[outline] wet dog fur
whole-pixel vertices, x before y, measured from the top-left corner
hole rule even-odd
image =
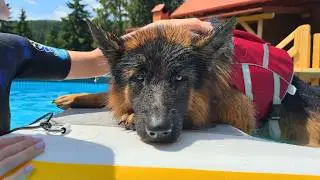
[[[101,107],[101,103],[97,99],[106,99],[105,104],[113,113],[116,119],[124,123],[126,128],[135,129],[144,142],[173,142],[177,140],[182,129],[200,128],[222,123],[231,125],[249,134],[258,129],[258,135],[268,138],[267,123],[257,123],[254,104],[241,92],[229,86],[230,74],[230,65],[232,61],[233,50],[232,31],[235,25],[235,20],[231,19],[225,22],[214,19],[212,22],[214,29],[207,33],[192,35],[186,28],[170,25],[165,25],[143,30],[138,30],[134,35],[124,38],[119,38],[110,33],[104,31],[99,27],[88,22],[93,36],[108,60],[113,78],[111,82],[110,92],[87,95],[75,95],[58,98],[55,102],[58,106],[73,107]],[[295,95],[286,95],[281,105],[281,118],[279,122],[282,133],[281,140],[295,144],[318,147],[320,146],[320,89],[308,85],[295,76],[292,83],[298,89]],[[259,122],[266,122],[267,117]]]

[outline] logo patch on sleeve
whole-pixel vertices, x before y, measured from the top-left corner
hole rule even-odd
[[[31,40],[28,41],[32,44],[33,47],[39,51],[46,52],[46,53],[50,53],[64,60],[68,59],[68,52],[66,50],[62,49],[55,48],[51,47],[35,42]]]

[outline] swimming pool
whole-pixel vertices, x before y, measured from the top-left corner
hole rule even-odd
[[[63,111],[50,102],[59,96],[72,93],[80,93],[84,92],[91,93],[106,91],[109,86],[105,83],[83,82],[58,82],[36,81],[14,81],[11,88],[10,100],[11,116],[11,128],[13,128],[27,125],[32,122],[39,117],[48,112],[52,112],[57,113]]]

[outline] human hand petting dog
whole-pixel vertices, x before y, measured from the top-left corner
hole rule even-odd
[[[185,26],[186,29],[190,30],[191,33],[197,34],[206,33],[211,30],[213,28],[210,22],[204,21],[202,21],[196,18],[189,18],[187,19],[177,19],[161,20],[151,23],[140,28],[140,29],[144,29],[153,28],[154,26],[169,25],[181,26]],[[91,54],[93,54],[93,57],[97,57],[99,59],[104,59],[104,57],[102,51],[98,48],[94,49],[96,50],[91,51]],[[134,34],[135,32],[134,30],[133,32],[126,34],[122,37],[130,36]]]
[[[145,30],[144,29],[152,28],[156,26],[169,25],[179,26],[183,26],[187,29],[191,31],[190,32],[198,34],[201,33],[205,33],[209,31],[213,28],[210,22],[204,21],[202,21],[196,18],[190,18],[186,19],[177,19],[161,20],[151,23],[139,29]],[[129,36],[135,33],[135,31],[131,32],[131,33],[124,35],[124,37]]]
[[[18,136],[16,137],[0,137],[0,179],[8,180],[12,180],[23,179],[27,177],[34,168],[29,164],[23,165],[42,153],[44,151],[45,147],[44,141],[40,139],[27,136]],[[13,174],[8,175],[8,173],[19,166],[21,166],[18,171]]]

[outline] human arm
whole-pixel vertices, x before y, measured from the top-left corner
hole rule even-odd
[[[67,79],[75,79],[88,78],[102,76],[106,74],[110,71],[109,66],[106,59],[105,58],[99,48],[94,49],[96,50],[86,52],[76,51],[68,51],[70,57],[71,63],[71,65],[69,73],[66,78]]]

